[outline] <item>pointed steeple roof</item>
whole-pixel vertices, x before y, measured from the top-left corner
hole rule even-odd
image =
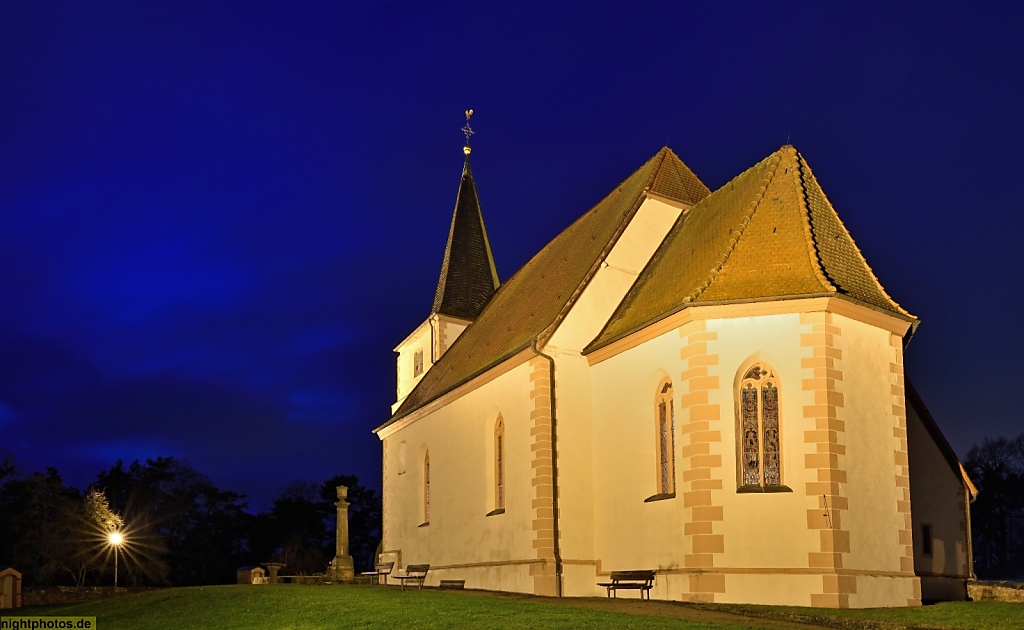
[[[598,337],[584,350],[585,354],[690,306],[703,304],[840,295],[910,321],[917,320],[886,293],[821,188],[802,155],[788,144],[704,199],[678,220]]]
[[[439,280],[431,312],[469,320],[475,320],[500,284],[484,223],[470,164],[467,144],[465,162],[450,228]]]
[[[604,198],[552,240],[501,286],[476,320],[459,336],[451,347],[426,374],[388,421],[379,430],[416,410],[514,355],[535,342],[542,347],[564,319],[649,194],[653,194],[691,207],[711,192],[669,147],[665,147]]]

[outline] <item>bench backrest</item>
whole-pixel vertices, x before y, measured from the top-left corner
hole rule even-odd
[[[390,574],[393,569],[395,562],[387,562],[385,563],[380,563],[375,565],[375,568],[378,573],[385,575]]]
[[[612,582],[625,581],[638,581],[653,582],[656,572],[652,570],[636,570],[632,571],[613,571],[611,574],[611,578]]]
[[[416,575],[421,574],[425,575],[428,571],[430,566],[429,564],[419,564],[415,565],[409,565],[406,569],[406,575]]]

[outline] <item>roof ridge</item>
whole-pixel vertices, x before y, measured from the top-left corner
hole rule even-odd
[[[821,265],[822,271],[837,292],[840,288],[836,284],[821,258],[820,244],[811,224],[810,202],[807,197],[807,182],[810,181],[822,199],[855,253],[859,261],[867,271],[869,276],[880,293],[899,313],[911,317],[915,317],[905,309],[889,295],[868,262],[826,194],[814,175],[812,170],[803,155],[794,149],[800,176],[801,189],[807,210],[807,220],[811,238],[814,245],[816,263]]]
[[[837,292],[838,288],[826,270],[822,260],[819,245],[811,225],[811,211],[807,188],[799,152],[791,145],[784,145],[779,151],[787,150],[791,157],[795,161],[797,182],[800,192],[800,200],[803,206],[803,210],[801,214],[809,257],[812,262],[812,268],[816,276],[830,292]]]
[[[695,291],[683,299],[684,304],[695,300],[712,284],[735,250],[742,236],[764,198],[767,191],[774,178],[781,161],[781,149],[761,161],[774,161],[774,165],[766,173],[748,212],[741,221],[739,229],[735,230],[723,254],[712,268],[707,279],[699,285]],[[756,168],[759,164],[755,164],[725,184],[721,189],[732,184],[746,174]]]
[[[677,154],[669,146],[665,146],[655,155],[661,159],[658,164],[653,168],[645,189],[654,194],[685,203],[691,206],[695,205],[702,199],[712,192]]]
[[[645,193],[649,190],[656,180],[659,172],[671,150],[665,146],[621,182],[612,193],[606,196],[577,220],[581,220],[613,194],[625,188],[628,182],[645,168],[651,169],[643,186],[640,187],[628,210],[624,213],[617,226],[563,306],[556,315],[552,322],[536,335],[537,347],[544,347],[564,320],[594,276],[635,215],[644,198]]]
[[[628,212],[624,214],[619,224],[579,283],[575,288],[563,307],[556,315],[553,321],[549,325],[539,332],[536,338],[538,347],[545,346],[569,312],[575,305],[577,300],[590,283],[599,268],[632,220],[643,201],[646,188],[642,188],[632,203]]]
[[[908,407],[915,407],[920,420],[954,473],[959,476],[972,495],[977,497],[978,489],[970,478],[958,457],[919,393],[913,385],[911,380],[908,376],[905,380],[906,403]]]
[[[655,183],[658,173],[664,164],[668,153],[668,147],[664,146],[649,158],[620,183],[620,187],[626,183],[631,178],[646,168],[650,169],[641,187],[641,190],[647,190]]]

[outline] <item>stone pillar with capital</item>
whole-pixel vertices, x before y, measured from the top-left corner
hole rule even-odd
[[[288,565],[281,563],[270,562],[264,563],[267,568],[270,574],[268,578],[268,583],[273,584],[278,584],[278,571]]]
[[[331,567],[334,582],[354,582],[354,566],[349,546],[349,533],[347,487],[341,485],[336,487],[338,500],[335,504],[337,508],[336,537],[336,554],[331,563]]]

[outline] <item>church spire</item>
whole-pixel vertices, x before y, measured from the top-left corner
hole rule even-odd
[[[484,223],[469,160],[470,153],[469,138],[474,133],[469,122],[473,113],[471,109],[466,111],[466,124],[462,129],[467,139],[463,149],[465,161],[450,228],[439,280],[431,313],[469,320],[475,319],[497,289],[499,281]]]

